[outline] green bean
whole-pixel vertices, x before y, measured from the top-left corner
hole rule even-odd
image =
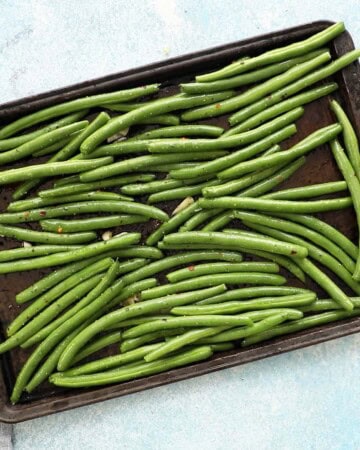
[[[142,292],[157,286],[158,282],[156,278],[147,278],[126,284],[131,282],[124,277],[123,280],[125,286],[123,290],[106,308],[104,312],[107,312],[130,298],[135,296],[140,299]],[[193,292],[193,297],[204,299],[225,291],[226,287],[222,285],[217,286],[204,289]],[[131,323],[137,324],[146,322],[149,318],[148,316],[144,317],[140,317],[136,316],[136,318],[115,323],[106,328],[107,330],[112,329],[125,328],[123,327],[132,326]],[[183,294],[175,294],[180,296]]]
[[[225,249],[221,246],[220,245],[208,244],[169,244],[162,241],[157,244],[159,249],[162,250],[166,250],[187,251],[199,250],[206,251],[206,250],[213,251],[220,251]]]
[[[12,200],[16,201],[21,199],[34,189],[40,184],[42,183],[43,179],[39,178],[22,182],[13,192],[12,195]]]
[[[310,60],[299,64],[278,75],[267,80],[231,98],[220,102],[216,105],[212,105],[191,109],[180,116],[183,121],[193,121],[210,117],[214,117],[235,111],[244,106],[251,104],[267,95],[271,94],[278,89],[288,85],[293,82],[302,78],[307,74],[332,59],[330,53],[327,51]]]
[[[233,126],[277,103],[306,88],[332,75],[358,59],[360,55],[360,50],[354,50],[345,54],[336,60],[321,68],[278,90],[274,92],[270,95],[238,111],[231,116],[230,115],[229,122],[232,127]]]
[[[91,231],[99,229],[105,229],[131,224],[147,222],[149,220],[143,216],[120,215],[114,216],[97,217],[85,219],[65,220],[49,219],[51,220],[41,220],[40,225],[44,231],[57,231],[61,230],[61,233],[69,233]]]
[[[280,165],[279,169],[276,173],[246,189],[236,196],[238,197],[258,197],[274,188],[289,178],[300,168],[305,164],[306,160],[304,156],[295,160],[284,167],[284,165]]]
[[[181,335],[186,332],[186,328],[174,328],[176,329],[162,330],[154,331],[135,338],[130,338],[123,341],[120,345],[120,352],[123,353],[133,350],[145,344],[153,342],[165,338],[170,338],[176,336]]]
[[[298,201],[278,200],[244,197],[232,197],[228,196],[209,199],[199,198],[199,206],[208,209],[222,208],[235,209],[252,209],[261,211],[278,212],[312,213],[338,210],[346,208],[352,205],[352,201],[351,197],[346,197],[328,200],[308,201]]]
[[[119,116],[113,118],[104,126],[98,130],[82,144],[82,149],[90,152],[105,140],[119,131],[128,127],[148,117],[154,116],[181,109],[186,109],[201,105],[205,105],[215,103],[224,99],[232,97],[235,93],[232,91],[226,91],[207,95],[191,96],[181,95],[162,98]]]
[[[359,181],[360,178],[360,160],[359,145],[357,137],[354,129],[350,121],[345,112],[339,104],[339,103],[334,100],[333,99],[330,103],[331,108],[343,129],[343,138],[346,150],[350,161],[354,171]]]
[[[271,308],[277,308],[286,307],[295,308],[313,303],[316,299],[316,293],[310,293],[290,295],[289,296],[267,297],[257,298],[253,300],[237,301],[231,301],[219,304],[203,305],[197,305],[176,307],[171,310],[171,313],[177,315],[186,316],[190,315],[193,316],[212,315],[233,314],[244,311],[261,310]],[[124,333],[124,337],[128,336],[129,331],[134,330],[131,329]]]
[[[77,150],[83,141],[94,132],[98,129],[106,124],[110,120],[110,116],[104,112],[100,112],[98,115],[78,137],[69,145],[71,148],[65,148],[62,153],[63,153],[67,156],[63,159],[68,159],[70,155],[73,156],[75,149]]]
[[[109,252],[109,255],[114,258],[120,258],[125,259],[123,258],[137,257],[151,259],[159,259],[163,258],[163,253],[157,248],[151,247],[144,245],[140,245],[136,246],[133,246],[119,250],[113,250]]]
[[[164,178],[166,179],[157,180],[147,183],[129,184],[121,188],[121,191],[126,194],[133,195],[142,195],[155,193],[165,191],[167,190],[184,186],[183,181],[170,179]]]
[[[22,135],[11,138],[5,139],[0,141],[0,151],[12,149],[18,147],[23,144],[40,136],[48,132],[64,126],[69,125],[80,120],[88,114],[89,110],[84,110],[76,113],[71,114],[65,117],[47,125],[42,128],[36,130]]]
[[[359,180],[356,176],[356,170],[351,164],[344,151],[337,140],[331,141],[331,149],[337,164],[348,186],[351,196],[356,216],[358,231],[360,228],[360,184]],[[360,281],[360,256],[358,255],[356,263],[356,266],[353,271],[353,277],[356,281]]]
[[[91,192],[85,192],[77,194],[69,195],[61,197],[48,197],[44,198],[40,197],[35,197],[17,201],[9,203],[7,210],[9,212],[22,212],[27,211],[44,206],[47,206],[85,201],[98,200],[122,200],[122,197],[115,193],[111,192],[106,192],[95,191]]]
[[[126,302],[130,298],[134,297],[138,297],[141,291],[155,286],[159,283],[156,278],[147,278],[127,285],[122,278],[122,282],[124,286],[125,286],[123,290],[108,304],[106,306],[102,311],[102,314],[107,312],[115,307],[122,304],[122,302]],[[117,329],[122,327],[121,324],[115,324],[111,329]]]
[[[162,114],[155,116],[146,118],[137,122],[137,124],[148,125],[152,125],[154,124],[159,125],[176,126],[180,124],[180,120],[179,117],[173,114]]]
[[[232,180],[228,182],[215,186],[206,187],[202,191],[203,196],[207,198],[222,196],[233,193],[238,192],[262,180],[267,178],[279,170],[279,166],[273,166],[268,169],[248,174],[238,179]],[[281,150],[280,145],[275,145],[269,149],[264,154],[268,155],[273,154]]]
[[[136,170],[148,170],[149,168],[153,171],[156,166],[158,171],[160,169],[157,165],[162,164],[182,162],[202,160],[211,160],[225,155],[227,153],[223,151],[212,151],[207,152],[196,152],[184,154],[152,155],[147,155],[125,160],[109,165],[105,171],[91,170],[79,178],[83,182],[90,182],[99,180],[105,178],[109,178],[120,174],[131,173]]]
[[[284,268],[290,273],[304,283],[306,281],[304,272],[289,258],[267,252],[264,252],[256,250],[247,250],[247,254],[248,253],[268,259],[274,262],[280,266]]]
[[[89,136],[98,129],[104,125],[110,120],[110,116],[104,112],[100,112],[94,120],[65,147],[52,158],[50,162],[63,161],[71,158],[79,149],[82,142]]]
[[[287,281],[281,275],[254,271],[255,272],[221,273],[213,274],[212,276],[208,275],[201,276],[191,279],[184,280],[179,282],[158,286],[145,290],[141,293],[141,300],[148,300],[179,292],[185,292],[190,290],[199,289],[206,287],[218,285],[219,283],[232,284],[236,285],[245,283],[252,284],[259,284],[282,285]]]
[[[292,57],[303,55],[326,44],[344,31],[345,27],[343,22],[339,22],[326,28],[326,29],[302,41],[296,42],[283,47],[271,50],[244,61],[236,62],[214,72],[195,77],[197,82],[206,82],[226,78],[268,64],[278,63]]]
[[[274,313],[256,323],[252,326],[240,328],[235,328],[228,330],[223,331],[215,336],[204,339],[199,340],[197,344],[203,344],[204,342],[215,343],[225,342],[232,341],[237,341],[244,338],[263,332],[276,326],[291,318],[289,313],[284,313],[276,314]],[[302,314],[299,310],[296,312]],[[275,310],[269,310],[274,312]]]
[[[290,233],[302,236],[324,249],[342,263],[347,270],[352,273],[355,268],[355,263],[339,246],[326,237],[315,231],[301,225],[293,223],[290,221],[256,213],[237,211],[234,213],[234,217],[242,220],[266,226]]]
[[[164,309],[191,303],[225,292],[226,288],[224,284],[210,288],[201,290],[194,292],[190,292],[172,295],[130,305],[107,314],[94,322],[83,330],[71,341],[63,352],[59,360],[58,369],[60,371],[66,370],[70,365],[73,358],[85,345],[91,338],[103,330],[108,328],[113,325],[132,318],[158,312]]]
[[[22,241],[50,244],[65,244],[63,245],[80,244],[95,240],[96,238],[96,233],[90,232],[79,233],[73,234],[61,234],[42,232],[22,228],[0,225],[0,236],[15,239]]]
[[[43,164],[27,166],[25,171],[23,167],[19,168],[5,170],[0,173],[0,185],[8,184],[28,180],[34,180],[45,176],[48,177],[73,173],[77,173],[85,171],[109,164],[114,160],[110,157],[106,157],[93,160],[57,162],[51,163],[45,165]]]
[[[15,248],[0,251],[0,262],[5,262],[14,261],[20,259],[29,258],[37,256],[41,256],[48,255],[55,253],[70,252],[81,247],[77,245],[38,245],[40,246],[35,246]]]
[[[36,368],[48,353],[64,338],[78,328],[85,321],[91,317],[93,313],[102,305],[99,305],[99,297],[115,280],[119,267],[117,261],[110,266],[108,271],[85,297],[88,304],[87,308],[85,307],[79,312],[52,332],[36,349],[31,355],[21,370],[16,382],[14,389],[15,392],[22,392]]]
[[[178,199],[183,199],[190,196],[200,195],[203,188],[210,186],[215,186],[221,182],[216,179],[212,179],[212,180],[197,184],[188,186],[184,186],[177,188],[170,189],[156,193],[151,194],[148,198],[148,203],[152,204],[161,202],[166,201]]]
[[[145,361],[149,363],[154,361],[180,349],[194,343],[200,339],[217,334],[229,328],[229,326],[225,327],[210,327],[190,330],[178,335],[164,343],[163,342],[161,346],[144,356]],[[133,338],[133,340],[142,340],[143,336],[137,338]],[[166,330],[168,333],[172,330]],[[124,341],[123,346],[126,341]]]
[[[92,300],[92,293],[85,297],[55,320],[50,323],[32,336],[21,345],[22,348],[27,348],[42,341],[65,322],[72,319],[74,315],[88,305]],[[134,259],[121,264],[117,271],[117,275],[119,275],[136,269],[145,265],[147,260],[141,259]],[[104,296],[105,298],[102,297],[101,302],[105,305],[112,300],[111,297]],[[119,283],[114,291],[114,295],[117,295],[118,290],[122,289],[123,285]],[[153,285],[149,283],[144,284],[145,289]],[[110,296],[110,291],[106,294]],[[122,292],[126,291],[125,287]]]
[[[53,186],[54,188],[62,186],[64,186],[67,184],[80,183],[80,179],[79,175],[75,174],[76,175],[70,175],[67,177],[57,178],[57,179],[53,181]]]
[[[45,148],[51,144],[68,136],[75,132],[80,130],[84,128],[88,123],[87,121],[82,121],[69,125],[50,131],[11,150],[4,152],[0,153],[0,165],[11,163],[27,157],[31,155],[36,151]]]
[[[175,336],[181,335],[187,331],[186,328],[176,328],[172,329],[160,330],[144,334],[138,337],[126,339],[121,342],[119,349],[122,354],[126,353],[147,344],[159,341],[165,342]]]
[[[242,251],[246,253],[254,255],[274,262],[280,266],[283,267],[301,281],[305,283],[305,274],[291,259],[284,256],[278,255],[273,253],[250,249],[243,248]],[[228,229],[223,229],[223,232],[233,234],[244,234],[244,230],[226,228]],[[254,234],[245,232],[251,237]]]
[[[172,316],[168,314],[161,314],[157,315],[154,315],[142,317],[139,317],[134,319],[130,319],[111,326],[107,329],[113,329],[126,328],[130,327],[144,323],[147,323],[156,320],[172,318],[174,316]],[[140,284],[138,283],[133,283],[136,284]]]
[[[210,347],[211,348],[213,352],[217,352],[233,350],[235,347],[236,346],[232,343],[220,343],[216,344],[211,344]],[[196,345],[195,346],[196,348]]]
[[[205,182],[210,182],[211,175],[209,176],[198,177],[197,179],[181,180],[173,180],[167,174],[167,177],[154,181],[147,183],[142,183],[130,185],[125,186],[122,190],[124,192],[134,192],[134,195],[141,195],[159,193],[169,190],[181,187],[185,188]]]
[[[38,298],[18,315],[10,324],[7,329],[7,334],[9,337],[13,335],[31,319],[44,309],[51,303],[66,293],[71,289],[77,286],[82,282],[87,280],[107,269],[112,264],[112,260],[109,258],[104,258],[85,267],[66,278],[61,282],[54,286]]]
[[[286,242],[280,240],[264,238],[254,238],[241,234],[233,234],[217,232],[194,232],[180,232],[171,234],[164,237],[164,242],[171,244],[195,244],[216,245],[234,249],[238,247],[260,250],[269,251],[273,253],[286,255],[287,256],[303,258],[307,256],[307,249],[298,245],[290,245]]]
[[[350,287],[356,293],[360,294],[360,284],[352,278],[350,273],[341,263],[328,253],[311,243],[291,234],[261,225],[257,225],[251,222],[244,222],[248,227],[259,231],[264,234],[272,236],[273,238],[282,239],[289,242],[305,246],[308,250],[310,258],[311,257],[330,269]]]
[[[298,222],[322,234],[331,240],[342,248],[351,258],[356,259],[358,255],[358,250],[357,246],[352,243],[347,237],[338,230],[327,223],[315,217],[298,214],[289,214],[283,215],[280,213],[276,213],[276,216],[284,217],[295,222]]]
[[[226,210],[224,211],[219,214],[213,219],[208,222],[200,231],[208,232],[221,230],[230,222],[234,219],[232,210]],[[178,231],[191,231],[189,230],[188,230],[184,227]],[[219,210],[214,210],[217,211]]]
[[[271,316],[273,316],[276,314],[286,314],[288,318],[288,320],[295,320],[303,317],[303,312],[296,309],[288,308],[272,308],[274,309],[269,309],[253,311],[249,311],[243,314],[250,318],[253,322],[257,322]]]
[[[109,120],[109,116],[103,112],[98,115],[96,119],[91,123],[81,132],[76,135],[67,145],[63,147],[54,155],[48,160],[46,164],[54,163],[68,160],[77,152],[82,142],[91,134],[97,129]],[[18,199],[22,198],[25,194],[43,182],[46,178],[40,178],[36,180],[30,180],[23,183],[17,188],[13,195],[13,199]]]
[[[167,358],[151,363],[145,363],[134,366],[136,367],[125,366],[119,369],[113,371],[94,374],[84,375],[73,377],[67,377],[60,374],[55,374],[50,377],[50,382],[58,386],[75,387],[85,387],[116,383],[159,373],[172,369],[197,362],[208,358],[213,354],[210,346],[202,346],[188,350]]]
[[[136,122],[136,125],[159,125],[172,126],[176,126],[180,125],[180,121],[179,117],[173,114],[162,114],[164,115],[159,115],[151,117],[149,117],[138,122]]]
[[[335,83],[330,83],[326,85],[317,87],[311,90],[309,90],[296,96],[291,97],[255,114],[235,127],[229,129],[223,136],[223,138],[244,132],[258,126],[268,120],[294,108],[301,106],[314,101],[335,91],[339,86]]]
[[[208,223],[200,230],[206,232],[222,230],[227,224],[233,220],[233,216],[231,211],[226,211],[222,213],[221,213],[213,219],[208,222]],[[188,230],[183,230],[186,231]]]
[[[231,316],[217,315],[201,316],[194,315],[191,317],[182,317],[178,318],[176,317],[168,319],[155,321],[139,325],[123,332],[123,339],[135,338],[155,331],[180,328],[211,327],[226,327],[246,325],[252,325],[253,323],[250,319],[245,316]]]
[[[199,276],[211,274],[242,272],[258,272],[277,273],[279,272],[279,268],[277,264],[265,262],[250,262],[230,263],[220,262],[218,263],[211,263],[192,265],[172,272],[167,274],[166,277],[168,281],[172,283]]]
[[[176,163],[170,163],[160,164],[156,166],[151,167],[152,172],[166,173],[171,172],[169,171],[174,170],[186,168],[192,168],[199,164],[199,162],[180,162]],[[219,157],[221,156],[218,151],[218,156],[215,157]],[[211,157],[211,153],[213,153],[214,152],[209,152]],[[136,171],[139,169],[133,169]]]
[[[168,127],[156,129],[144,132],[136,135],[127,141],[166,138],[176,137],[195,136],[206,136],[215,138],[220,136],[223,133],[224,129],[220,127],[208,125],[180,125],[178,126]]]
[[[219,150],[242,146],[256,142],[260,139],[265,137],[283,128],[287,125],[291,124],[300,117],[304,112],[303,108],[296,108],[264,124],[253,130],[225,138],[213,139],[162,139],[154,141],[149,141],[147,148],[152,153],[168,153]]]
[[[254,184],[254,185],[242,191],[235,196],[240,197],[258,197],[272,189],[276,186],[292,176],[305,162],[305,157],[301,157],[288,165],[284,167],[284,165],[276,166],[269,169],[267,178]],[[209,222],[203,229],[203,231],[214,231],[225,226],[233,217],[227,217],[227,212],[221,214],[216,218]],[[270,175],[270,171],[272,168],[273,176]],[[233,184],[230,189],[234,188]],[[245,176],[244,179],[249,178]]]
[[[209,176],[204,176],[196,179],[184,180],[175,180],[168,178],[158,180],[147,183],[133,184],[128,185],[122,188],[122,192],[133,192],[133,196],[134,195],[159,194],[172,191],[178,188],[184,188],[186,193],[186,189],[191,189],[195,189],[194,185],[199,185],[206,182],[208,183],[216,181],[214,180],[209,181]],[[191,194],[191,190],[189,190],[190,194],[186,196],[188,196]]]
[[[347,190],[347,185],[345,181],[336,181],[332,182],[329,182],[305,186],[281,190],[264,195],[263,198],[270,199],[291,200],[295,200],[303,198],[311,198]]]
[[[148,153],[148,144],[153,140],[141,140],[137,141],[123,140],[118,142],[117,142],[100,146],[95,149],[91,154],[91,158],[96,158],[106,156],[122,156],[130,154]],[[82,153],[75,156],[72,160],[82,160],[87,159],[87,156]]]
[[[162,114],[164,115],[151,116],[136,123],[139,124],[154,124],[167,125],[171,125],[175,126],[180,124],[180,119],[176,115],[170,114]],[[153,103],[156,100],[152,100],[145,103],[144,102],[132,103],[119,103],[103,105],[101,106],[107,109],[112,111],[116,111],[127,112],[132,111],[140,107]]]
[[[237,300],[249,300],[249,299],[267,296],[289,296],[301,294],[308,294],[312,292],[308,290],[301,288],[289,286],[254,286],[250,287],[229,290],[222,294],[197,302],[196,305],[209,305],[232,301]]]
[[[232,166],[247,160],[259,153],[264,151],[293,135],[296,131],[295,125],[290,125],[246,147],[227,155],[220,157],[213,161],[209,161],[201,164],[193,168],[189,168],[174,170],[170,171],[171,177],[177,179],[185,179],[194,178],[208,174],[217,174],[221,171]],[[276,155],[271,155],[266,158],[269,158]]]
[[[71,134],[71,137],[68,137],[54,143],[54,144],[50,145],[43,149],[38,151],[36,151],[31,155],[35,158],[36,158],[48,155],[58,151],[65,147],[79,132],[78,132]]]
[[[133,199],[129,197],[118,194],[113,192],[101,191],[95,191],[91,192],[84,192],[77,194],[70,195],[59,197],[34,197],[23,200],[20,200],[10,203],[7,210],[10,212],[15,212],[26,211],[44,206],[60,205],[68,203],[73,203],[82,201],[101,200],[114,200],[133,201]]]
[[[59,344],[56,347],[37,371],[34,376],[29,383],[25,388],[29,392],[33,391],[32,386],[38,386],[41,382],[45,380],[53,373],[56,368],[57,362],[61,353],[67,344],[81,329],[87,327],[87,323],[84,323],[80,328],[80,329],[76,330],[68,336]],[[19,400],[22,393],[23,385],[22,387],[21,378],[18,382],[18,378],[11,395],[10,399],[12,404],[16,404]]]
[[[238,87],[243,86],[267,79],[273,76],[284,72],[300,63],[305,62],[323,53],[327,50],[323,48],[298,57],[292,58],[278,63],[272,64],[260,69],[233,77],[222,80],[210,82],[194,83],[195,82],[190,83],[180,84],[182,91],[188,94],[201,94],[221,91],[225,89],[232,89]]]
[[[332,297],[331,298],[340,304],[345,309],[351,311],[353,306],[348,296],[323,272],[308,259],[304,258],[302,259],[296,259],[296,262],[305,273],[307,274]],[[311,257],[316,258],[323,264],[329,266],[335,273],[346,281],[355,291],[359,292],[359,288],[356,283],[352,282],[351,274],[345,270],[341,264],[328,254],[312,244],[306,243],[308,249],[311,253]],[[303,240],[292,235],[262,226],[251,224],[249,227],[275,237],[275,236],[285,238],[290,241],[302,242],[305,244]]]
[[[221,261],[239,263],[243,260],[242,255],[236,252],[220,250],[221,251],[208,251],[203,251],[187,252],[165,257],[158,261],[153,262],[142,268],[124,277],[125,284],[132,283],[139,280],[170,269],[170,268],[199,261]]]
[[[187,221],[195,213],[201,209],[198,204],[198,200],[188,206],[184,209],[175,215],[171,217],[168,221],[163,223],[152,233],[148,237],[146,241],[146,245],[154,245],[160,240],[167,234],[174,230],[178,229],[180,225]]]
[[[151,362],[162,357],[167,354],[180,348],[190,343],[206,340],[214,336],[215,336],[214,342],[223,342],[229,340],[238,340],[239,338],[254,334],[254,332],[258,332],[263,331],[284,321],[288,318],[287,314],[276,314],[247,327],[233,328],[229,330],[230,327],[211,327],[203,329],[195,329],[175,338],[149,353],[144,358],[146,362]],[[229,335],[237,337],[229,339]]]
[[[311,305],[303,306],[299,309],[303,312],[315,312],[331,310],[336,309],[334,310],[341,309],[341,306],[337,303],[330,299],[320,299],[322,300],[317,300],[313,303]],[[349,297],[352,302],[354,306],[354,308],[360,308],[360,298],[358,297]]]
[[[20,292],[16,295],[16,303],[22,304],[34,299],[35,298],[59,283],[65,279],[86,267],[98,260],[98,257],[91,258],[76,262],[73,263],[58,269],[50,273],[24,290]]]
[[[298,222],[322,234],[335,243],[346,252],[351,258],[356,259],[358,255],[358,249],[348,238],[335,228],[323,221],[315,217],[298,214],[285,214],[277,213],[274,215],[286,218],[292,221]]]
[[[11,262],[0,263],[0,274],[8,273],[20,271],[32,270],[49,267],[66,264],[70,262],[77,261],[104,253],[108,251],[118,249],[122,247],[126,247],[139,241],[140,237],[139,233],[124,233],[107,241],[98,242],[82,247],[71,252],[63,252],[41,257],[33,258]]]
[[[76,132],[71,135],[71,137],[68,137],[60,140],[51,145],[50,145],[45,148],[41,150],[36,151],[31,155],[35,158],[36,158],[48,155],[60,150],[68,144],[74,136],[75,136],[80,132]]]
[[[132,215],[141,215],[150,218],[155,218],[161,221],[168,221],[168,215],[161,210],[155,207],[134,202],[115,200],[108,200],[100,201],[95,200],[93,201],[89,201],[70,203],[63,205],[46,207],[42,209],[34,209],[27,211],[15,213],[4,213],[0,214],[0,223],[16,223],[36,221],[47,219],[73,215],[76,214],[108,212],[111,213],[124,213]]]
[[[227,169],[223,170],[217,174],[220,179],[236,178],[240,175],[270,167],[274,165],[292,161],[293,160],[308,153],[319,146],[335,138],[341,131],[341,126],[338,124],[334,124],[317,130],[293,146],[285,152],[278,153],[266,156],[261,156],[250,161],[241,162]]]
[[[224,247],[220,245],[215,245],[210,243],[208,244],[202,243],[204,244],[172,244],[164,243],[164,241],[162,241],[158,243],[158,248],[162,250],[190,251],[195,250],[200,250],[204,251],[206,250],[219,251],[224,250]],[[252,249],[251,252],[246,249],[242,247],[238,247],[241,248],[243,252],[245,249],[247,253],[252,253]],[[237,231],[243,232],[243,230],[239,230]],[[257,238],[259,237],[259,233],[256,237]],[[246,234],[249,236],[247,233]]]
[[[342,309],[340,305],[332,300],[330,299],[326,300],[322,299],[320,300],[316,300],[314,303],[300,307],[298,308],[303,312],[321,312],[325,311]],[[350,298],[355,307],[357,306],[356,305],[352,297]]]
[[[116,331],[108,334],[97,339],[86,347],[86,348],[76,355],[74,359],[73,364],[75,364],[100,350],[109,346],[117,343],[121,341],[122,336],[120,331]]]
[[[201,210],[200,211],[194,214],[185,222],[183,226],[179,227],[179,231],[191,231],[197,228],[202,224],[212,217],[216,216],[223,211],[219,209],[217,210],[203,210],[199,208]]]
[[[58,116],[78,111],[104,104],[131,100],[146,95],[158,92],[159,88],[158,85],[152,84],[147,86],[97,95],[89,96],[77,99],[49,107],[23,117],[7,125],[0,130],[0,139],[5,138],[33,125]]]
[[[99,371],[112,369],[129,363],[142,360],[145,355],[151,351],[159,347],[160,344],[150,344],[125,353],[112,356],[105,357],[91,362],[86,363],[80,366],[75,367],[63,372],[63,376],[73,376],[99,372]]]
[[[53,188],[46,190],[40,191],[38,195],[42,198],[63,197],[63,196],[72,195],[73,192],[81,193],[82,192],[87,192],[104,188],[127,185],[134,182],[145,182],[145,185],[154,180],[155,176],[151,174],[136,174],[122,177],[110,178],[111,179],[102,180],[92,183],[72,183],[64,186]]]
[[[45,325],[52,321],[54,317],[55,317],[71,304],[80,299],[90,291],[101,279],[103,275],[99,274],[91,278],[82,282],[70,290],[35,317],[18,331],[0,344],[0,353],[13,349],[21,344],[38,331]]]
[[[74,364],[82,360],[96,352],[116,343],[120,342],[122,338],[121,332],[117,331],[100,337],[93,342],[88,345],[85,349],[78,353],[72,362]]]
[[[113,103],[100,105],[100,107],[107,109],[111,111],[127,112],[132,111],[147,104],[152,103],[155,101],[153,100],[146,102],[128,102],[124,103],[120,102]]]
[[[356,316],[360,314],[360,308],[352,310],[352,312],[342,311],[335,311],[314,315],[297,320],[284,325],[279,325],[273,328],[254,335],[244,339],[241,345],[245,347],[270,339],[274,337],[296,332],[303,330],[335,321]]]

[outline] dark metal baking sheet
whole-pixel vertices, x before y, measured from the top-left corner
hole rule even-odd
[[[232,351],[214,355],[210,360],[157,375],[116,385],[86,390],[61,390],[49,385],[42,387],[35,393],[24,398],[19,404],[14,406],[10,404],[9,397],[17,374],[28,353],[21,350],[16,350],[1,356],[0,385],[0,421],[12,423],[22,421],[116,397],[252,361],[350,334],[360,331],[360,318],[354,318],[279,338],[244,349],[239,348]],[[326,21],[312,23],[225,45],[116,74],[8,103],[0,106],[0,126],[32,111],[51,105],[85,95],[89,95],[161,81],[164,93],[171,92],[175,84],[190,79],[194,74],[208,71],[224,65],[241,55],[254,55],[275,47],[282,46],[294,41],[305,38],[331,25]],[[339,175],[327,146],[318,149],[308,156],[306,165],[280,187],[288,187],[339,179]],[[333,96],[340,100],[358,130],[360,130],[360,70],[357,62],[332,77],[339,85],[339,91]],[[0,288],[2,296],[0,312],[3,336],[6,325],[17,313],[19,307],[14,300],[15,294],[40,277],[45,271],[32,271],[27,273],[3,275],[0,278]],[[285,144],[288,146],[299,140],[305,135],[333,121],[328,106],[328,97],[306,106],[305,116],[298,122],[298,133]],[[355,219],[351,208],[343,211],[321,215],[352,239],[356,237]],[[331,44],[331,51],[334,57],[338,57],[354,48],[350,35],[346,31]],[[0,206],[2,210],[11,196],[11,189],[4,189],[0,195]],[[15,246],[15,242],[10,240],[0,240],[1,249]],[[226,123],[225,118],[211,119],[208,123]],[[318,287],[309,281],[308,286],[322,293]]]

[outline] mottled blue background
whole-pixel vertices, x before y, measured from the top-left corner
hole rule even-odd
[[[289,450],[317,449],[356,450],[360,448],[360,352],[360,336],[356,335],[213,374],[21,424],[14,426],[15,449],[148,449],[160,449]],[[357,45],[360,46],[360,1],[274,1],[134,0],[128,1],[102,0],[0,0],[0,103],[181,54],[275,30],[321,19],[344,20]]]

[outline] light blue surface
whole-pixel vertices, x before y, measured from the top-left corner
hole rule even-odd
[[[83,408],[15,425],[15,449],[22,449],[161,449],[201,449],[248,450],[277,449],[355,450],[360,448],[360,334],[276,357]],[[181,54],[275,30],[321,19],[344,20],[358,47],[360,43],[360,6],[358,1],[244,1],[146,0],[142,1],[58,0],[0,0],[0,103]]]

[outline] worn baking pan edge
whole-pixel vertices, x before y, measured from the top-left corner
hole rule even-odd
[[[264,49],[276,46],[282,41],[285,35],[291,32],[291,36],[294,41],[304,36],[304,28],[308,35],[333,24],[335,22],[323,20],[310,23],[261,35],[219,46],[212,47],[207,49],[157,62],[103,77],[75,84],[43,93],[25,97],[17,100],[4,103],[0,105],[0,122],[6,118],[12,119],[38,109],[82,96],[95,94],[100,90],[106,92],[114,89],[129,88],[137,86],[146,78],[146,83],[151,83],[150,78],[155,82],[165,76],[169,79],[169,74],[176,73],[179,69],[183,70],[196,64],[206,63],[215,59],[221,64],[221,60],[238,53],[243,54],[254,52],[260,47]]]
[[[0,421],[8,423],[16,423],[27,420],[37,418],[54,413],[92,404],[156,387],[210,373],[215,371],[240,365],[324,342],[360,332],[360,318],[354,318],[300,332],[243,349],[217,355],[209,360],[173,370],[157,375],[151,376],[133,381],[94,390],[84,390],[84,392],[78,392],[69,398],[53,398],[50,402],[46,399],[34,405],[30,404],[21,404],[17,405],[3,404],[0,413]]]
[[[94,390],[66,394],[65,396],[48,397],[31,403],[24,403],[12,407],[5,398],[0,398],[0,421],[14,423],[89,404],[173,382],[263,358],[350,334],[360,331],[360,318],[332,324],[274,340],[245,349],[217,355],[207,361],[146,378]],[[0,120],[7,118],[12,119],[30,111],[82,95],[89,95],[99,91],[104,91],[139,84],[143,80],[171,78],[179,71],[183,72],[188,68],[199,70],[193,66],[216,61],[220,63],[237,53],[241,54],[263,48],[275,46],[282,41],[287,34],[291,34],[291,39],[296,40],[320,30],[333,22],[321,21],[256,37],[173,59],[76,85],[8,103],[0,106]],[[344,69],[341,74],[349,105],[349,112],[356,125],[360,126],[360,93],[357,91],[355,96],[353,88],[359,82],[360,71],[348,71]],[[343,33],[341,41],[342,54],[354,47],[349,33]],[[0,372],[0,383],[4,384],[4,373]],[[336,41],[334,47],[336,52]]]

